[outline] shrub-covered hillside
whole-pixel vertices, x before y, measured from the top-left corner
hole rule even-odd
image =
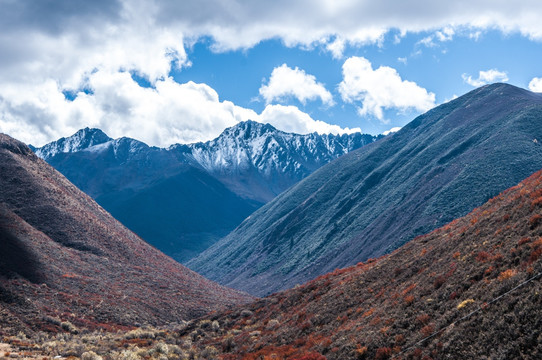
[[[191,271],[146,243],[122,225],[49,165],[39,158],[24,144],[0,133],[0,335],[15,334],[21,330],[30,332],[40,330],[56,331],[91,328],[109,329],[132,327],[146,322],[157,325],[201,316],[212,310],[253,300],[248,295],[220,286]]]
[[[466,216],[405,245],[390,255],[322,276],[302,286],[270,296],[246,308],[210,317],[210,321],[218,321],[221,330],[214,332],[206,330],[196,321],[181,334],[186,338],[190,338],[201,348],[211,345],[220,350],[224,359],[325,359],[386,359],[391,358],[414,359],[509,359],[524,358],[533,359],[542,357],[542,287],[540,283],[542,268],[542,172],[537,172],[522,183],[506,191]]]
[[[30,349],[32,354],[74,356],[96,360],[95,355],[106,359],[221,359],[226,360],[287,359],[291,360],[376,359],[541,359],[542,352],[542,170],[493,199],[470,214],[424,236],[419,237],[391,254],[322,276],[302,286],[269,296],[252,304],[159,330],[147,328],[119,333],[38,335],[32,339],[7,338],[16,349]]]

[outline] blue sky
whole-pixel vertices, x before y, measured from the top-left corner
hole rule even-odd
[[[297,67],[312,75],[330,91],[338,103],[329,107],[320,100],[301,102],[292,95],[283,99],[278,103],[297,106],[312,117],[343,127],[360,127],[362,131],[376,134],[397,126],[403,126],[421,112],[414,109],[388,109],[381,121],[370,115],[362,116],[357,114],[355,105],[342,102],[337,88],[342,79],[342,65],[346,59],[353,56],[364,57],[370,61],[374,68],[385,66],[395,68],[403,80],[412,81],[436,95],[436,105],[468,92],[474,88],[463,79],[464,74],[477,78],[480,71],[495,69],[506,74],[507,82],[526,89],[534,77],[541,75],[542,43],[536,42],[518,34],[507,34],[494,30],[487,30],[473,38],[471,33],[460,34],[445,42],[436,41],[430,47],[419,42],[432,35],[432,31],[405,35],[398,43],[395,37],[401,34],[396,31],[390,31],[381,43],[362,46],[348,46],[340,58],[335,58],[321,46],[308,49],[297,47],[286,47],[280,39],[266,40],[247,50],[218,53],[211,50],[212,39],[203,39],[186,52],[193,64],[189,67],[171,73],[177,82],[193,81],[208,84],[218,92],[221,98],[260,112],[264,109],[266,104],[257,91],[267,81],[274,68],[286,64],[291,68]]]
[[[326,0],[275,1],[209,0],[173,2],[158,0],[98,0],[91,3],[80,0],[60,0],[45,4],[38,0],[0,1],[0,131],[39,146],[88,126],[101,128],[112,137],[128,136],[159,146],[208,140],[217,136],[224,128],[247,119],[270,123],[283,131],[340,133],[358,131],[375,134],[400,127],[427,110],[486,83],[502,81],[534,91],[542,91],[542,23],[542,3],[534,0],[525,0],[512,3],[500,0],[443,1],[415,0],[410,1]]]

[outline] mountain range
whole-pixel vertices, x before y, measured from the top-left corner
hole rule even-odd
[[[187,264],[190,268],[219,283],[261,296],[291,287],[331,271],[388,253],[410,240],[464,215],[505,189],[513,185],[542,167],[542,95],[505,84],[494,84],[479,88],[450,102],[441,105],[418,117],[396,133],[347,154],[324,166],[259,209],[227,236]]]
[[[151,244],[182,263],[199,253],[230,232],[255,210],[329,161],[383,137],[356,133],[348,135],[316,134],[302,135],[282,132],[268,124],[246,121],[227,129],[216,140],[186,145],[176,144],[166,149],[148,146],[140,141],[128,138],[112,139],[100,130],[86,128],[67,138],[62,138],[39,148],[33,148],[37,155],[52,165],[77,186],[92,197],[116,218]]]
[[[36,156],[26,145],[0,133],[0,230],[0,239],[2,246],[0,253],[0,314],[1,334],[15,334],[20,330],[74,331],[79,327],[90,329],[121,329],[143,323],[156,324],[193,318],[224,307],[249,301],[251,297],[246,294],[223,287],[200,276],[152,247],[122,225],[90,198],[44,161]]]
[[[245,304],[230,307],[187,322],[165,324],[157,328],[147,326],[129,331],[85,332],[79,335],[42,333],[3,337],[3,351],[9,351],[10,358],[21,357],[38,359],[57,356],[87,359],[111,358],[134,359],[211,359],[246,360],[269,359],[299,360],[388,359],[540,359],[542,355],[542,214],[542,171],[538,171],[527,179],[490,200],[464,217],[457,219],[430,233],[416,238],[390,254],[323,275],[303,285]],[[6,329],[3,320],[0,334]]]

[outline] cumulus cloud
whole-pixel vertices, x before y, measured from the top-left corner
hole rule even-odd
[[[141,87],[128,72],[109,73],[104,71],[97,71],[87,78],[87,92],[78,92],[73,101],[67,100],[57,82],[50,80],[39,86],[32,86],[0,87],[0,130],[20,139],[38,146],[61,137],[70,135],[82,127],[88,126],[101,128],[112,137],[130,136],[152,145],[166,147],[175,143],[189,143],[213,139],[221,133],[225,128],[249,119],[257,121],[270,123],[281,130],[302,133],[339,133],[359,131],[361,129],[346,129],[314,119],[294,106],[268,105],[260,115],[252,110],[238,106],[229,101],[221,101],[216,91],[207,85],[191,82],[180,84],[169,77],[157,80],[154,87]]]
[[[508,81],[508,77],[506,72],[502,72],[496,69],[492,69],[485,71],[479,71],[479,75],[478,78],[473,78],[472,76],[465,74],[462,75],[463,80],[468,84],[472,86],[477,87],[491,83],[498,82],[504,82]]]
[[[410,109],[414,109],[418,111],[425,111],[435,106],[435,94],[429,92],[425,89],[419,86],[414,82],[403,80],[395,69],[386,66],[382,66],[376,69],[372,69],[372,64],[366,59],[362,57],[351,57],[344,62],[343,67],[343,80],[339,85],[339,91],[343,100],[347,102],[356,104],[361,102],[361,107],[357,107],[360,115],[372,115],[380,120],[384,120],[383,109],[396,109],[403,111]]]
[[[392,133],[398,132],[401,128],[402,127],[394,127],[388,130],[383,132],[383,133],[381,134],[386,136]]]
[[[528,86],[530,91],[537,92],[542,92],[542,78],[540,78],[534,77],[530,82]]]
[[[322,134],[326,133],[343,134],[348,133],[361,132],[361,128],[342,128],[336,125],[331,125],[325,122],[317,120],[313,120],[309,115],[301,111],[295,106],[272,105],[268,105],[261,114],[258,120],[264,123],[269,123],[277,128],[287,132],[291,132],[303,134],[316,132]]]
[[[274,101],[279,101],[288,97],[296,97],[301,103],[305,104],[307,100],[315,100],[319,98],[324,104],[333,105],[333,99],[331,94],[322,83],[317,82],[314,75],[306,74],[304,70],[297,68],[293,69],[284,64],[273,70],[267,85],[262,85],[259,90],[260,95],[265,99],[266,103],[270,103]]]

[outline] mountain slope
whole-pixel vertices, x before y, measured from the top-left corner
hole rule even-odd
[[[466,215],[427,235],[418,237],[391,254],[322,276],[304,285],[268,297],[248,306],[193,322],[182,334],[185,338],[204,332],[193,344],[203,352],[205,347],[214,346],[222,357],[233,360],[266,358],[331,360],[354,359],[538,359],[542,356],[542,170]],[[205,320],[218,322],[220,333],[205,331]]]
[[[36,337],[36,358],[74,353],[74,345],[84,343],[80,351],[92,351],[104,356],[143,359],[160,356],[201,359],[255,360],[262,359],[298,360],[391,359],[429,360],[434,359],[541,359],[542,353],[542,170],[466,215],[427,235],[418,237],[389,255],[324,275],[305,284],[223,312],[214,313],[166,331],[162,329],[148,329],[116,333],[76,336],[53,347],[43,343],[43,337]],[[19,338],[9,342],[21,347]]]
[[[246,301],[251,299],[244,294],[220,286],[187,269],[149,245],[123,226],[44,161],[40,159],[25,145],[0,133],[0,239],[3,243],[0,258],[0,322],[7,325],[15,319],[14,326],[25,326],[35,329],[57,329],[61,321],[69,321],[77,326],[94,328],[99,327],[131,326],[144,322],[160,324],[201,315],[221,307]]]
[[[270,125],[247,121],[227,129],[216,139],[210,142],[185,145],[175,145],[167,149],[152,147],[130,138],[110,139],[98,129],[83,129],[71,137],[54,142],[36,150],[37,154],[46,160],[77,186],[88,194],[120,221],[147,241],[182,263],[196,255],[227,234],[264,203],[329,161],[376,139],[371,135],[356,134],[339,136],[311,134],[307,135],[289,134],[277,130]]]
[[[389,252],[416,236],[427,232],[465,214],[491,197],[542,167],[542,96],[505,84],[495,84],[480,88],[421,115],[398,132],[379,141],[352,152],[323,167],[257,211],[224,239],[188,263],[189,267],[220,283],[260,295],[287,288],[330,271]]]

